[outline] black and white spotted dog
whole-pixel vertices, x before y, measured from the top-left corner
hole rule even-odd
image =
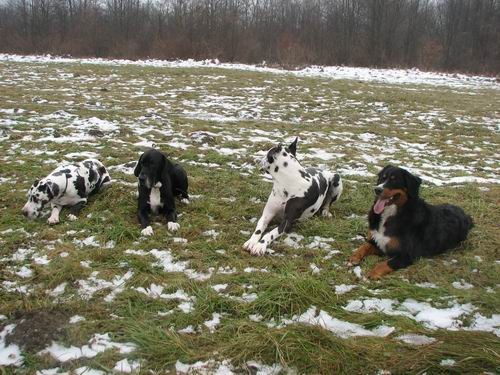
[[[50,225],[59,223],[59,214],[63,206],[70,206],[70,215],[67,217],[71,220],[75,220],[83,206],[87,203],[87,199],[90,195],[99,191],[103,186],[107,185],[111,182],[111,178],[103,164],[99,160],[93,159],[88,159],[79,163],[60,166],[47,176],[41,180],[35,181],[28,192],[28,200],[22,210],[23,214],[28,218],[33,219],[39,217],[44,207],[50,202],[52,211],[50,216],[47,221]]]
[[[246,250],[255,255],[263,255],[270,244],[284,233],[288,232],[295,221],[305,219],[320,213],[327,218],[332,216],[329,210],[330,205],[340,197],[343,187],[340,175],[329,171],[312,168],[304,168],[296,158],[297,137],[290,146],[284,147],[280,144],[270,149],[261,162],[262,169],[266,172],[270,173],[274,181],[273,188],[265,207],[262,215],[258,222],[255,230],[251,237],[243,246]],[[277,216],[282,216],[279,226],[264,235],[265,230],[272,219]]]
[[[138,186],[139,194],[137,215],[142,228],[141,234],[147,236],[153,235],[153,230],[150,224],[149,213],[160,213],[166,217],[168,230],[173,231],[179,230],[180,226],[177,222],[177,215],[175,201],[174,197],[180,197],[182,202],[188,204],[189,202],[188,187],[188,180],[186,172],[180,165],[172,163],[164,154],[155,149],[151,149],[142,154],[135,168],[134,173],[139,181]]]

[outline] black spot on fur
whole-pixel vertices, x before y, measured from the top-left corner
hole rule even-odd
[[[264,240],[260,240],[259,243],[264,243]]]
[[[285,152],[283,152],[283,156],[287,157],[285,156],[289,155]]]
[[[61,175],[69,173],[72,171],[69,169],[64,169],[59,171],[58,171],[52,174],[54,176],[63,176]]]
[[[315,209],[313,207],[311,210],[311,213],[314,213],[315,211]]]
[[[256,232],[255,230],[255,234],[258,234],[256,235],[261,234],[261,230],[257,230]]]
[[[287,167],[288,166],[288,162],[285,161],[283,164],[284,167]]]
[[[285,189],[283,192],[286,198],[287,196],[288,198],[288,193]]]
[[[54,196],[58,196],[60,191],[59,185],[55,184],[54,182],[51,187],[52,192]]]
[[[299,172],[302,178],[306,180],[306,181],[310,181],[310,177],[311,177],[309,173],[307,172],[309,171],[305,171],[301,170]]]
[[[278,172],[279,168],[277,165],[274,170],[274,172]]]
[[[338,187],[339,185],[340,176],[339,174],[335,174],[334,177],[333,181],[333,185],[334,187]]]
[[[106,176],[103,180],[102,182],[103,184],[106,183],[110,181],[110,177],[108,176]]]
[[[84,161],[83,164],[86,168],[90,170],[91,168],[92,170],[93,164],[92,162],[87,160],[88,161]]]
[[[103,166],[102,166],[98,168],[98,172],[101,177],[107,172],[105,167]],[[134,164],[135,166],[135,161]],[[129,162],[128,164],[130,164]]]
[[[89,171],[89,182],[91,182],[95,181],[98,177],[97,173],[96,172],[93,168],[90,168]]]
[[[73,183],[77,192],[78,196],[82,198],[86,197],[86,193],[85,180],[83,177],[79,176],[78,175]]]

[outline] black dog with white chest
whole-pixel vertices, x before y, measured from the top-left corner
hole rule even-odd
[[[374,188],[375,200],[368,215],[369,227],[367,242],[357,249],[350,258],[349,263],[353,265],[360,263],[364,257],[374,254],[388,256],[388,260],[380,263],[370,272],[369,277],[373,279],[379,279],[384,275],[398,269],[404,268],[414,263],[418,258],[437,255],[456,247],[467,238],[468,233],[473,225],[472,219],[459,207],[448,204],[432,205],[427,203],[419,197],[420,178],[399,167],[395,167],[388,165],[379,172],[377,184]]]
[[[179,230],[180,226],[177,222],[177,215],[175,201],[175,197],[179,197],[183,203],[189,203],[188,188],[188,180],[186,172],[180,165],[172,163],[163,153],[155,149],[151,149],[142,154],[135,168],[134,173],[139,180],[138,187],[139,192],[138,203],[138,218],[142,228],[141,234],[147,236],[153,235],[153,230],[150,224],[149,216],[151,213],[164,215],[167,221],[168,230],[173,231]]]

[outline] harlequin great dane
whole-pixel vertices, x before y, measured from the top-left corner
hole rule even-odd
[[[88,196],[97,192],[104,186],[111,182],[111,178],[103,164],[99,160],[93,159],[88,159],[79,163],[73,164],[63,165],[57,168],[45,178],[35,181],[28,192],[28,200],[22,210],[23,214],[28,218],[33,219],[39,217],[44,207],[50,202],[52,211],[50,216],[47,221],[50,225],[59,223],[59,214],[63,206],[70,206],[70,215],[67,217],[71,220],[75,220],[83,206],[87,203]]]
[[[329,210],[330,205],[340,197],[343,189],[342,181],[339,174],[314,168],[304,168],[296,158],[297,138],[288,147],[284,147],[280,144],[270,149],[261,162],[262,169],[273,177],[273,187],[261,217],[258,222],[255,230],[251,237],[242,247],[254,255],[263,255],[270,244],[284,233],[288,232],[295,221],[305,219],[320,213],[327,218],[332,216]],[[278,227],[265,234],[264,232],[271,220],[278,215],[283,217]]]

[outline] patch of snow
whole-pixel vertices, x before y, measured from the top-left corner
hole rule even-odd
[[[116,349],[119,353],[124,354],[130,353],[136,349],[135,344],[129,343],[116,343],[112,341],[108,333],[105,334],[96,334],[89,340],[88,344],[81,347],[74,347],[76,346],[66,347],[55,342],[54,342],[47,348],[37,353],[40,355],[48,354],[56,360],[60,362],[65,362],[82,358],[92,358],[109,349]]]
[[[366,329],[358,324],[348,322],[337,319],[331,316],[326,311],[320,310],[318,314],[316,307],[314,305],[301,315],[297,315],[289,319],[283,320],[283,325],[287,325],[300,323],[318,326],[333,333],[335,335],[342,338],[347,338],[359,336],[371,336],[386,337],[394,331],[394,327],[391,327],[383,325],[377,327],[371,330]]]
[[[427,345],[436,342],[436,339],[432,337],[424,336],[426,335],[410,334],[406,334],[396,337],[396,339],[406,343],[406,344],[418,346],[423,345]]]
[[[212,313],[212,319],[209,320],[204,322],[203,324],[208,328],[211,333],[215,332],[216,327],[220,324],[220,319],[222,316],[221,314],[217,313]]]
[[[0,366],[21,366],[23,363],[23,358],[21,354],[20,348],[14,344],[6,345],[5,340],[6,336],[12,333],[16,326],[15,324],[6,325],[0,333]]]
[[[126,358],[117,362],[113,369],[115,372],[124,373],[131,373],[140,370],[140,363],[137,361],[131,361],[129,362]]]
[[[341,295],[349,292],[358,286],[356,285],[351,285],[341,284],[335,286],[335,292],[337,295]]]

